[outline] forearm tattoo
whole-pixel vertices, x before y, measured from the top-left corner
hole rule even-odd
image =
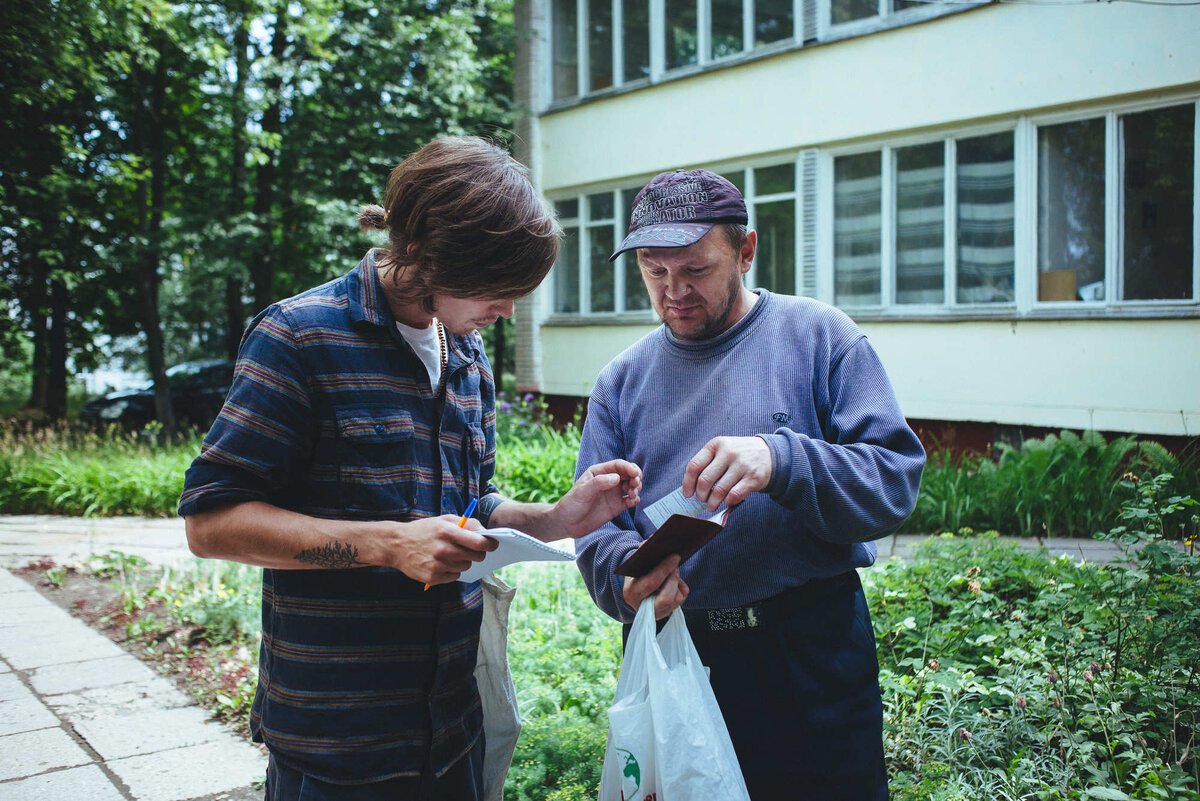
[[[341,569],[366,565],[358,560],[358,548],[352,545],[336,541],[332,541],[321,547],[305,549],[297,553],[294,557],[297,561],[329,569]]]
[[[496,492],[486,494],[480,498],[474,516],[477,519],[483,524],[485,528],[489,526],[490,522],[490,518],[495,509],[508,499]]]

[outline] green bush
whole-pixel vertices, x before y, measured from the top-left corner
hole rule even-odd
[[[49,428],[9,425],[0,437],[0,514],[59,514],[89,516],[135,515],[165,518],[174,515],[183,484],[184,473],[200,449],[201,433],[187,433],[174,442],[160,442],[154,431],[124,432],[114,428],[99,432],[65,426]],[[497,484],[508,496],[520,501],[551,502],[562,496],[572,485],[580,437],[579,428],[572,424],[560,431],[546,424],[544,403],[524,397],[515,403],[502,402],[498,413]]]
[[[1164,521],[1195,513],[1191,498],[1165,494],[1170,475],[1136,483],[1136,494],[1121,511],[1123,524],[1105,535],[1127,547],[1127,564],[1087,565],[1018,549],[989,538],[962,540],[948,535],[927,543],[914,563],[891,562],[866,573],[880,652],[887,750],[898,798],[1028,799],[1139,798],[1200,799],[1200,764],[1195,751],[1200,709],[1200,557],[1163,543]]]
[[[114,429],[98,432],[62,426],[54,428],[9,427],[0,439],[0,512],[11,514],[62,514],[88,516],[133,515],[160,517],[173,515],[182,488],[184,472],[199,448],[198,434],[186,435],[175,443],[161,444],[145,432],[129,433]]]
[[[1081,436],[1064,430],[1057,435],[1027,440],[1018,448],[1000,444],[998,462],[979,455],[954,456],[944,449],[931,454],[924,474],[916,509],[902,530],[920,533],[974,529],[994,529],[1005,535],[1088,538],[1114,524],[1123,503],[1132,497],[1131,485],[1121,477],[1126,474],[1144,476],[1166,473],[1174,474],[1173,486],[1179,493],[1200,496],[1200,448],[1191,448],[1178,458],[1153,441],[1138,442],[1134,437],[1119,437],[1107,442],[1098,432],[1086,432]],[[1186,532],[1172,532],[1175,537]]]

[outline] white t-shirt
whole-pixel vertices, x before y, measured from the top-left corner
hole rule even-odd
[[[435,317],[431,324],[424,328],[413,328],[397,321],[396,326],[400,334],[413,349],[426,367],[430,378],[430,386],[436,389],[440,386],[441,376],[441,363],[443,348],[437,319]]]

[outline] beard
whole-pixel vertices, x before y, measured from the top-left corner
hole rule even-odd
[[[727,296],[723,299],[719,312],[707,316],[699,323],[699,327],[693,330],[685,330],[678,324],[673,324],[664,317],[664,323],[673,335],[678,339],[688,341],[701,341],[713,338],[728,329],[734,321],[729,320],[733,308],[743,287],[741,273],[735,271],[731,277],[727,289]]]

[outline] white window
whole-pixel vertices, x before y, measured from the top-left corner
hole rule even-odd
[[[663,76],[677,70],[706,64],[757,48],[794,38],[796,0],[665,0],[653,3],[648,0],[547,0],[549,13],[550,63],[550,95],[556,101]]]
[[[833,172],[833,303],[848,308],[944,303],[951,296],[960,304],[1011,303],[1014,299],[1014,168],[1012,131],[973,137],[964,137],[835,157]]]
[[[1165,308],[1200,305],[1200,201],[1197,196],[1198,101],[1195,97],[1167,104],[1126,106],[1054,118],[1023,117],[988,128],[845,151],[803,150],[789,161],[716,169],[744,193],[751,227],[758,231],[758,251],[747,283],[781,293],[815,295],[857,315],[1003,314],[1124,311],[1149,306]],[[628,253],[611,265],[606,258],[625,235],[632,202],[644,181],[615,190],[585,192],[556,202],[566,235],[554,279],[554,311],[564,315],[605,316],[650,309],[634,256]]]
[[[608,257],[625,236],[633,202],[644,183],[612,191],[588,193],[556,201],[555,207],[565,234],[553,275],[553,313],[564,315],[604,316],[649,311],[651,306],[634,253],[626,253],[610,264]],[[750,284],[781,293],[814,293],[813,281],[797,271],[797,163],[788,163],[721,171],[745,196],[751,228],[758,231],[758,250],[748,279]]]
[[[565,233],[553,272],[553,310],[555,314],[601,316],[648,310],[650,306],[635,260],[625,253],[612,263],[607,259],[625,235],[633,198],[640,187],[589,193],[555,201],[555,209]]]
[[[1147,302],[1164,303],[1197,301],[1196,252],[1196,102],[1155,108],[1115,110],[1104,115],[1037,126],[1037,176],[1036,301],[1044,303],[1138,304]]]
[[[1021,313],[1050,304],[1091,304],[1098,308],[1153,304],[1196,303],[1200,296],[1196,183],[1197,103],[1193,100],[1156,107],[1131,107],[1065,119],[1017,119],[1014,129],[946,137],[935,141],[886,145],[868,151],[832,154],[827,188],[831,221],[823,267],[832,273],[828,292],[833,303],[847,309],[893,312],[1016,307]]]

